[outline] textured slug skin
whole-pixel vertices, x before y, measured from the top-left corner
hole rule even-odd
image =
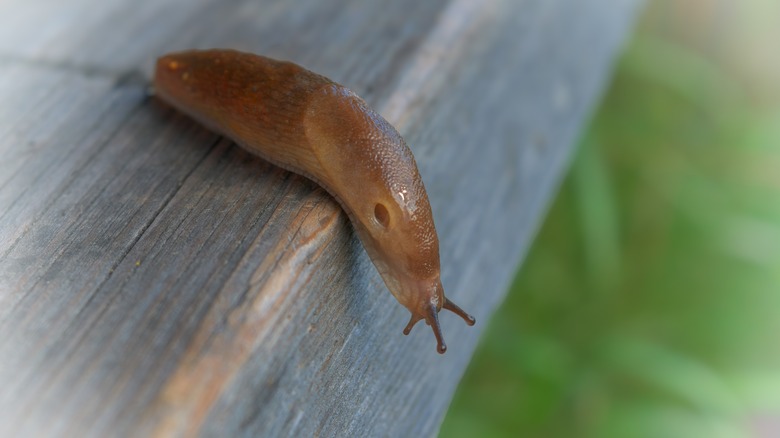
[[[440,354],[446,350],[438,320],[438,313],[443,307],[459,315],[471,326],[475,320],[445,297],[440,278],[439,244],[427,195],[411,151],[396,130],[352,91],[326,78],[292,63],[279,61],[257,55],[228,50],[173,52],[158,59],[154,79],[155,92],[161,99],[215,131],[230,138],[249,151],[279,166],[313,180],[336,198],[351,220],[363,244],[390,291],[413,315],[403,332],[407,335],[417,321],[424,320],[433,328]]]

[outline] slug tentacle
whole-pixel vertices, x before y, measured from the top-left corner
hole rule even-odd
[[[437,341],[437,349],[438,353],[443,354],[445,353],[447,348],[445,343],[443,339],[441,328],[438,317],[438,311],[432,302],[428,308],[428,314],[426,318],[426,323],[431,326]]]
[[[442,332],[438,316],[438,311],[434,302],[432,300],[424,309],[424,315],[418,315],[413,313],[409,322],[403,331],[404,335],[408,335],[411,331],[414,325],[421,320],[425,320],[426,324],[427,325],[431,326],[437,341],[437,351],[441,354],[445,353],[447,348],[443,338]]]
[[[420,314],[412,313],[410,320],[403,331],[404,335],[408,335],[419,320],[425,320],[427,325],[431,326],[438,343],[437,347],[437,351],[442,354],[446,351],[446,345],[443,338],[438,316],[439,311],[433,301],[432,301],[422,308],[424,313]],[[476,323],[475,318],[461,309],[461,308],[445,297],[442,308],[449,310],[461,317],[470,327]]]
[[[410,320],[404,329],[403,332],[404,335],[409,335],[409,334],[416,323],[420,321],[423,318],[413,314],[412,313]]]
[[[473,326],[476,321],[474,317],[466,312],[461,308],[452,302],[452,301],[445,297],[443,308],[449,310],[464,319],[464,320],[469,326]]]
[[[418,321],[424,320],[433,328],[439,354],[447,351],[437,314],[442,308],[452,311],[473,326],[475,319],[446,298],[440,279],[439,243],[427,194],[411,151],[395,128],[352,91],[324,77],[294,64],[231,50],[192,50],[162,56],[157,62],[153,86],[158,97],[215,131],[230,138],[244,148],[276,165],[309,178],[321,186],[336,199],[348,216],[373,263],[393,296],[413,314],[403,333],[407,335]]]

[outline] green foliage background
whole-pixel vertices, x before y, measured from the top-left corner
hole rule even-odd
[[[780,437],[780,1],[658,0],[649,4],[616,67],[612,84],[583,139],[569,173],[503,307],[497,312],[457,393],[440,433],[442,437],[506,436],[529,437]]]

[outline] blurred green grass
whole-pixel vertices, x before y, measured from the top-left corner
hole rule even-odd
[[[780,39],[780,5],[764,0],[725,2],[659,0],[650,5],[617,65],[612,84],[583,138],[572,166],[503,307],[497,312],[457,393],[440,432],[441,437],[506,436],[541,437],[719,437],[780,436],[780,128],[780,77],[774,52]],[[725,16],[728,27],[717,20]]]

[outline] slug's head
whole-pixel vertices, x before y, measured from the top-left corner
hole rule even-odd
[[[309,107],[305,121],[308,139],[314,145],[320,162],[327,163],[327,169],[319,179],[328,183],[330,192],[335,194],[348,214],[368,253],[393,296],[411,312],[411,318],[403,332],[407,335],[418,321],[423,320],[432,328],[437,340],[439,354],[446,351],[438,316],[440,309],[447,309],[459,315],[471,326],[476,320],[445,297],[440,277],[439,243],[433,220],[431,207],[413,155],[402,138],[392,126],[352,92],[338,85],[322,88]]]
[[[474,325],[475,319],[456,305],[445,296],[440,277],[440,267],[438,241],[431,214],[431,209],[424,190],[399,189],[394,192],[396,196],[378,195],[373,198],[373,211],[366,214],[357,229],[360,234],[367,234],[362,240],[369,243],[365,244],[367,250],[393,296],[411,312],[411,318],[403,331],[405,335],[409,334],[414,325],[421,320],[431,327],[437,340],[437,351],[443,354],[446,350],[438,315],[442,309],[450,310],[463,318],[468,325]]]

